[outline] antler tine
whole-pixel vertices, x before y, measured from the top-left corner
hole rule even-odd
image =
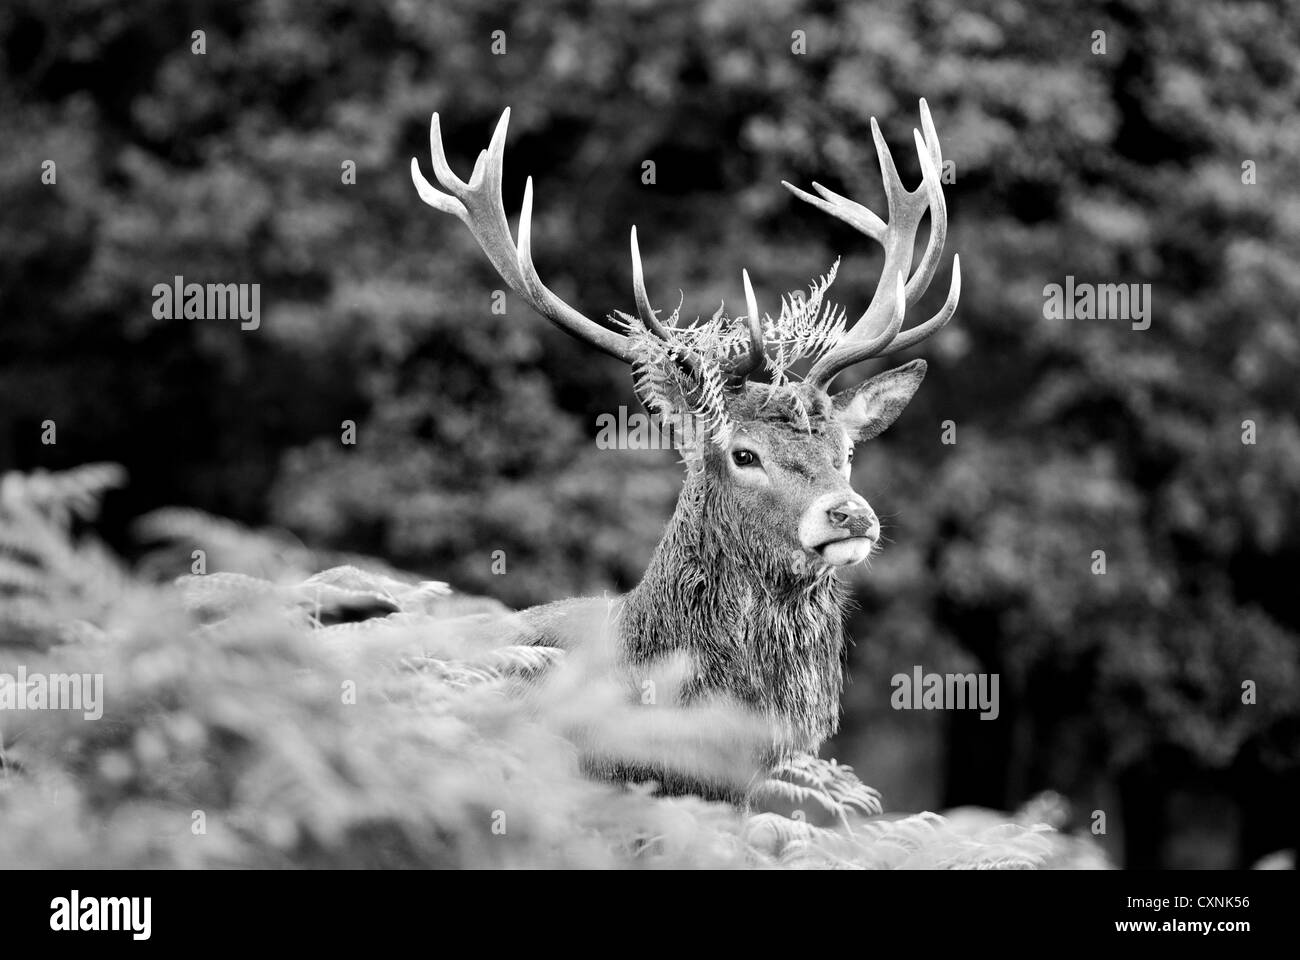
[[[689,372],[697,375],[700,369],[696,356],[682,347],[679,341],[658,318],[651,304],[645,287],[644,270],[639,249],[635,224],[631,229],[630,238],[630,248],[633,272],[633,289],[638,315],[643,325],[672,348],[672,353],[676,361]]]
[[[889,346],[889,351],[902,351],[926,339],[947,325],[955,313],[960,295],[961,284],[959,255],[954,254],[952,275],[949,292],[944,304],[936,314],[928,320],[898,335]]]
[[[431,159],[435,174],[440,184],[449,190],[458,193],[467,189],[467,185],[452,171],[447,161],[441,135],[439,114],[435,112],[431,116],[430,136]],[[508,115],[508,109],[501,119],[505,120]]]
[[[913,132],[923,176],[922,186],[926,191],[931,223],[929,240],[920,265],[907,286],[907,307],[913,306],[927,290],[939,264],[946,239],[947,225],[946,203],[942,191],[938,172],[941,167],[935,165],[918,131]]]
[[[427,204],[442,212],[453,215],[463,220],[468,215],[464,206],[457,198],[440,192],[431,186],[423,176],[419,168],[418,159],[413,157],[411,161],[411,174],[419,196]],[[458,180],[446,165],[445,157],[442,153],[438,114],[434,113],[432,118],[430,135],[432,162],[440,183],[448,184]],[[437,173],[441,165],[445,175]]]
[[[511,288],[541,314],[558,327],[614,357],[630,364],[632,356],[627,338],[596,323],[567,304],[546,287],[531,261],[531,236],[532,178],[527,179],[519,226],[519,242],[517,247],[511,236],[501,195],[504,148],[510,112],[507,107],[503,112],[487,149],[479,154],[469,184],[459,179],[448,165],[441,137],[439,115],[433,113],[430,130],[431,161],[438,183],[446,193],[439,192],[423,177],[416,159],[412,158],[412,179],[422,200],[439,211],[457,216],[470,230],[496,270]]]
[[[761,315],[758,310],[756,298],[747,270],[742,269],[743,286],[745,291],[749,339],[747,351],[736,358],[726,370],[726,374],[733,384],[738,384],[766,363]]]
[[[898,335],[905,317],[905,285],[902,272],[896,274],[895,288],[892,296],[886,299],[893,311],[884,329],[874,336],[864,340],[844,338],[824,360],[834,355],[836,368],[822,378],[818,373],[817,364],[810,373],[808,381],[824,389],[837,373],[857,363],[896,348],[893,345]]]
[[[921,98],[919,102],[925,143],[930,151],[932,160],[936,169],[942,170],[942,155],[941,146],[926,98]]]
[[[870,122],[887,201],[888,223],[861,205],[814,182],[817,198],[787,183],[783,183],[796,197],[843,221],[882,245],[885,253],[884,267],[869,306],[849,332],[812,366],[808,380],[824,390],[838,373],[861,360],[914,345],[937,331],[953,317],[960,291],[959,263],[955,257],[953,276],[947,301],[935,317],[908,331],[900,333],[905,311],[924,295],[939,265],[947,230],[947,212],[941,184],[942,152],[927,102],[920,100],[922,132],[913,130],[923,182],[914,190],[907,190],[901,181],[892,154],[874,117]],[[929,240],[915,274],[911,274],[916,233],[928,209],[931,222]]]
[[[822,211],[844,222],[878,242],[883,242],[886,231],[886,224],[872,211],[854,201],[842,196],[814,181],[811,186],[822,196],[820,198],[811,195],[787,181],[781,181],[782,185],[795,196]]]
[[[661,339],[671,342],[672,338],[666,327],[659,320],[651,305],[645,288],[644,271],[638,244],[636,226],[631,227],[630,245],[633,273],[634,296],[639,318],[645,326]]]
[[[899,198],[908,193],[902,182],[893,159],[892,153],[875,117],[870,117],[871,132],[877,155],[887,199],[888,209],[892,219],[895,204]]]

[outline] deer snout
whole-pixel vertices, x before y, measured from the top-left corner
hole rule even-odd
[[[831,526],[846,530],[850,536],[878,539],[879,533],[879,525],[873,510],[864,500],[855,497],[830,508],[827,513]]]
[[[865,560],[875,547],[880,535],[879,523],[873,510],[863,498],[854,493],[841,490],[818,498],[808,507],[800,524],[799,534],[802,547],[808,551],[817,553],[823,561],[834,566],[850,565]]]

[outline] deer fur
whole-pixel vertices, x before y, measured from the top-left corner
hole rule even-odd
[[[722,451],[708,450],[702,464],[689,472],[673,516],[640,584],[627,596],[620,614],[619,631],[629,663],[642,663],[681,650],[699,664],[699,673],[685,692],[689,696],[722,691],[761,711],[775,724],[774,751],[779,754],[814,749],[837,729],[845,641],[843,628],[845,593],[830,568],[806,557],[791,532],[798,525],[792,509],[775,498],[758,512],[746,510],[729,494]],[[843,460],[843,433],[829,417],[828,403],[815,406],[805,426],[789,399],[756,385],[746,393],[764,394],[770,405],[760,413],[762,402],[734,403],[732,413],[742,431],[762,424],[791,457],[813,462]]]
[[[590,624],[592,605],[603,607],[613,634],[617,664],[635,691],[638,672],[679,656],[691,667],[674,697],[678,705],[723,700],[753,711],[765,723],[766,741],[755,745],[754,766],[760,769],[799,752],[815,752],[838,728],[847,638],[844,627],[848,595],[834,569],[799,542],[799,518],[816,498],[848,490],[847,451],[859,438],[878,435],[900,412],[924,375],[924,363],[916,360],[833,397],[799,384],[779,388],[749,383],[728,404],[737,428],[736,443],[751,444],[760,437],[783,481],[751,492],[739,486],[727,470],[727,450],[709,444],[688,472],[674,512],[639,584],[625,596],[611,601],[566,600],[522,612],[535,642],[571,648],[586,641],[574,623]],[[688,792],[735,800],[744,792],[734,784],[703,781],[673,769],[670,756],[662,765],[622,764],[608,758],[590,765],[601,775],[623,779],[656,779],[668,792]]]

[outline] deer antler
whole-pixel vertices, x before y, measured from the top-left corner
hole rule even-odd
[[[857,323],[813,367],[807,381],[823,389],[844,369],[868,358],[908,348],[934,334],[953,318],[960,292],[960,258],[954,254],[950,292],[941,310],[925,322],[900,333],[906,309],[914,305],[927,290],[939,263],[947,230],[947,217],[940,179],[943,156],[926,100],[919,101],[924,132],[913,131],[923,177],[922,184],[910,192],[903,185],[875,118],[870,120],[887,198],[888,224],[867,208],[814,182],[812,186],[820,196],[814,196],[783,180],[783,185],[797,197],[844,222],[881,244],[885,252],[884,268],[871,302]],[[913,258],[913,247],[920,221],[928,208],[931,218],[930,239],[917,271],[907,280]]]
[[[480,153],[468,184],[460,179],[449,167],[441,138],[439,114],[432,114],[430,140],[433,171],[445,194],[434,188],[422,175],[416,158],[411,161],[411,177],[422,200],[437,210],[454,215],[468,227],[499,274],[509,286],[542,316],[572,335],[627,363],[635,362],[629,338],[596,323],[560,299],[541,280],[531,258],[532,180],[527,178],[519,222],[517,246],[511,236],[501,195],[503,157],[510,110],[504,109],[487,149]],[[633,276],[633,289],[639,320],[653,334],[674,347],[674,358],[690,372],[699,373],[699,359],[681,346],[678,339],[657,317],[647,295],[635,226],[630,241]],[[736,385],[764,362],[761,322],[747,272],[744,276],[750,336],[749,352],[722,364],[725,379]]]
[[[414,157],[411,162],[412,178],[422,200],[439,211],[456,216],[468,227],[497,271],[510,287],[540,314],[565,331],[618,359],[632,363],[632,352],[627,338],[593,321],[566,303],[547,288],[538,275],[531,256],[532,180],[527,178],[519,222],[517,247],[511,236],[501,196],[503,155],[510,110],[505,108],[487,148],[480,152],[469,182],[465,184],[450,168],[443,147],[438,113],[432,115],[430,134],[432,165],[439,184],[446,193],[436,189],[424,178]]]

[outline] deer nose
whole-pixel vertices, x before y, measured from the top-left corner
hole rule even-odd
[[[846,501],[829,509],[827,515],[832,527],[845,529],[853,536],[875,536],[877,528],[876,518],[870,506],[860,501]]]

